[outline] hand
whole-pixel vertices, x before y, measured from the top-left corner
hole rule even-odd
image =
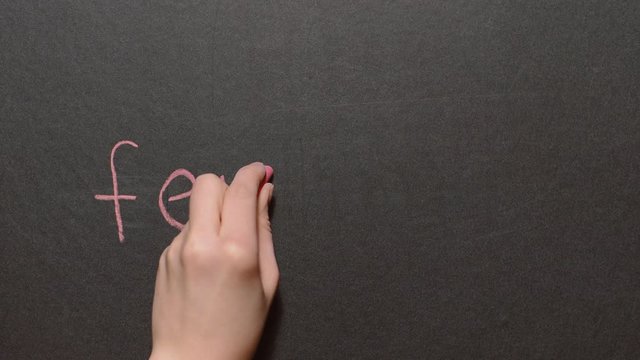
[[[212,174],[201,175],[197,178],[192,190],[189,206],[189,220],[182,231],[161,255],[157,274],[152,317],[153,346],[151,360],[173,359],[178,360],[219,359],[250,359],[255,351],[278,283],[279,272],[274,253],[268,211],[268,207],[273,191],[273,184],[266,183],[274,170],[260,163],[253,163],[240,169],[229,187],[221,178]]]

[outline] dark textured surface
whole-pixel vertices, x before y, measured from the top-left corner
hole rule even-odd
[[[2,359],[142,359],[150,350],[150,316],[157,257],[177,232],[163,221],[157,206],[158,190],[174,168],[231,175],[241,166],[258,159],[275,167],[276,200],[273,223],[282,284],[258,359],[636,359],[640,357],[640,25],[640,3],[636,1],[239,1],[0,1],[0,6],[0,237],[0,352]],[[140,148],[122,148],[117,155],[121,192],[139,196],[122,204],[126,241],[119,243],[111,204],[94,200],[92,195],[112,193],[108,157],[113,144],[122,139],[135,140]],[[185,201],[169,205],[177,218],[185,218]],[[175,194],[189,184],[177,182],[170,187]]]

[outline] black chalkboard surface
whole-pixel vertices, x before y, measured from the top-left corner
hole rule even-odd
[[[0,1],[0,237],[0,359],[144,359],[151,347],[150,317],[157,258],[178,231],[164,217],[179,223],[186,221],[188,200],[168,199],[190,189],[188,174],[217,173],[231,179],[238,168],[252,161],[263,161],[275,167],[274,237],[282,284],[256,359],[639,359],[640,351],[640,1],[594,1],[316,1],[175,0],[139,1]],[[121,140],[115,155],[122,234],[119,238],[109,154]]]

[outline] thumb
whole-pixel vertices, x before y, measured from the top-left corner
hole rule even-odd
[[[270,232],[269,207],[273,195],[274,187],[273,183],[265,183],[262,187],[261,191],[258,195],[258,221],[259,237],[262,237],[264,231]]]
[[[265,176],[263,180],[261,182],[258,189],[258,195],[260,194],[262,189],[264,186],[270,179],[274,172],[273,168],[271,166],[267,165],[265,165]]]
[[[275,255],[273,242],[271,225],[269,217],[269,204],[273,195],[274,187],[273,183],[266,183],[259,195],[258,204],[258,216],[259,256],[259,262],[262,284],[267,299],[270,303],[275,293],[279,279],[279,271]]]

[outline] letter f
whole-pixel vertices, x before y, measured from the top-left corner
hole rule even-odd
[[[119,239],[121,243],[124,241],[123,226],[120,209],[120,200],[135,200],[137,196],[131,195],[119,195],[118,188],[117,175],[114,162],[115,153],[118,148],[123,145],[129,145],[138,148],[138,145],[132,141],[124,140],[115,144],[111,152],[110,162],[113,186],[113,195],[95,195],[95,200],[114,201],[115,214],[118,230]]]

